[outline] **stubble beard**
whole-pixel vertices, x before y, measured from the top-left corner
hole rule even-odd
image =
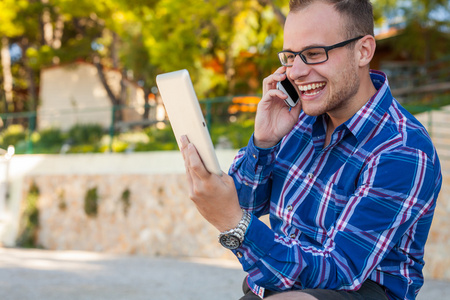
[[[352,64],[348,65],[341,71],[338,79],[332,82],[329,81],[327,85],[330,85],[330,87],[335,89],[335,91],[329,90],[330,94],[328,98],[324,100],[324,104],[319,107],[315,108],[304,105],[304,111],[307,115],[314,116],[318,116],[327,113],[331,113],[344,110],[351,104],[353,98],[357,93],[359,89],[360,83],[360,79],[356,71],[356,67]]]
[[[327,102],[326,108],[326,112],[330,112],[341,111],[347,107],[351,105],[352,100],[357,93],[359,89],[360,83],[360,79],[353,66],[349,66],[342,72],[342,76],[339,80],[341,84],[335,84],[335,86],[338,86],[338,90],[334,93],[330,95],[330,97]]]

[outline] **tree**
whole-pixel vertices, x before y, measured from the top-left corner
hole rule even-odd
[[[104,67],[115,68],[122,73],[124,79],[128,77],[143,86],[147,95],[151,93],[157,74],[184,68],[190,71],[199,98],[260,92],[260,80],[275,69],[279,64],[276,53],[282,48],[283,25],[288,9],[286,0],[134,0],[1,0],[0,5],[0,36],[2,43],[2,85],[6,100],[2,108],[7,111],[21,110],[35,110],[38,103],[37,87],[39,83],[39,73],[42,68],[60,63],[69,63],[79,59],[97,64],[101,78]],[[402,15],[406,25],[398,44],[394,45],[398,51],[410,50],[409,59],[430,60],[448,53],[448,40],[436,37],[443,34],[448,36],[449,18],[436,18],[437,12],[449,15],[449,0],[413,0],[409,1],[395,0],[373,0],[377,22],[391,18],[395,15]],[[22,48],[20,59],[11,63],[7,52],[12,45]],[[114,95],[111,91],[110,96],[112,104],[123,104],[125,94]],[[24,106],[18,105],[22,94],[18,91],[27,91],[28,99]],[[105,89],[109,89],[104,79]]]
[[[261,5],[260,1],[253,0],[217,1],[207,1],[189,0],[185,1],[165,0],[157,3],[143,33],[146,46],[149,50],[151,63],[163,72],[185,68],[189,70],[193,79],[197,93],[201,96],[213,96],[239,93],[239,82],[248,80],[248,78],[239,78],[239,74],[236,70],[242,68],[249,68],[249,64],[255,65],[258,61],[258,54],[266,56],[276,59],[276,55],[272,49],[281,49],[282,27],[270,5]],[[251,59],[243,59],[244,53],[251,54]],[[266,71],[268,65],[262,65]],[[250,65],[251,69],[259,70]],[[240,60],[243,66],[237,64]],[[257,76],[261,74],[252,74]]]
[[[11,58],[9,50],[10,44],[10,39],[15,37],[23,33],[23,28],[14,24],[14,21],[20,8],[26,6],[26,1],[5,0],[0,3],[0,20],[3,20],[0,23],[1,52],[1,56],[3,80],[3,86],[5,101],[3,109],[7,112],[11,110],[13,105],[13,78],[11,68]]]
[[[410,60],[416,60],[424,62],[428,62],[448,54],[448,50],[450,46],[450,0],[412,0],[408,1],[396,0],[375,0],[374,5],[376,20],[378,24],[394,19],[401,20],[403,27],[402,33],[398,38],[394,51],[397,54],[402,52]]]

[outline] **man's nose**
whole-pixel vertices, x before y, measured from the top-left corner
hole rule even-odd
[[[311,71],[311,67],[304,62],[299,55],[297,55],[294,60],[292,67],[290,68],[289,77],[293,80],[297,80],[308,75]]]

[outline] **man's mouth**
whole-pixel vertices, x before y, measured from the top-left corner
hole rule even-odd
[[[315,83],[302,85],[298,85],[298,88],[303,95],[309,96],[313,96],[317,94],[323,89],[326,84],[325,82],[320,82],[322,83]]]

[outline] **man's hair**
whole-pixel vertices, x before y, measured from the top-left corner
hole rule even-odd
[[[347,23],[344,29],[346,32],[347,38],[351,38],[362,35],[370,35],[374,36],[374,28],[373,9],[370,0],[290,0],[290,11],[294,12],[302,9],[315,2],[319,1],[333,5],[337,12],[338,12],[343,16]]]

